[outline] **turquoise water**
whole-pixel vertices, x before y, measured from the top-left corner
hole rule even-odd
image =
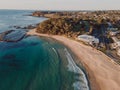
[[[86,80],[86,77],[84,77],[84,74],[79,67],[77,67],[75,63],[72,61],[73,59],[68,51],[64,46],[57,42],[51,39],[41,38],[37,37],[33,36],[35,37],[28,37],[21,41],[17,43],[9,43],[1,42],[0,45],[0,90],[89,90],[88,88],[88,84]]]
[[[25,38],[18,42],[0,42],[0,90],[90,90],[89,88],[89,84],[85,74],[83,71],[83,67],[81,66],[78,67],[74,61],[76,60],[76,59],[72,53],[65,46],[54,40],[53,39],[40,37],[34,36],[28,36],[30,37],[25,37]],[[33,11],[27,11],[7,10],[0,10],[0,32],[2,32],[10,29],[14,29],[15,28],[10,28],[10,26],[17,25],[24,26],[44,21],[46,19],[44,18],[37,18],[29,16],[23,16]]]

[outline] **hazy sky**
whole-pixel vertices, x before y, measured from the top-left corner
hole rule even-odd
[[[0,0],[0,9],[30,9],[45,10],[100,10],[115,9],[120,10],[120,0]]]

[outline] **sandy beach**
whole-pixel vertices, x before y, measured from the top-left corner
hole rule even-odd
[[[35,32],[35,29],[31,30],[26,34],[31,35],[35,35],[48,37],[53,38],[59,41],[65,45],[72,50],[72,52],[80,59],[77,61],[78,63],[81,62],[83,64],[87,71],[89,78],[91,86],[91,89],[94,90],[120,90],[120,66],[117,64],[110,58],[103,53],[97,50],[93,50],[92,47],[88,46],[85,45],[76,41],[63,36],[51,35],[44,34],[40,34]],[[80,60],[82,61],[79,61]]]

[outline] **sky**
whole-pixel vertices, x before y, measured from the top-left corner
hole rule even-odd
[[[23,9],[38,10],[120,10],[120,0],[0,0],[0,9]]]

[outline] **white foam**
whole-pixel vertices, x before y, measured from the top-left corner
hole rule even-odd
[[[78,76],[74,77],[77,78],[78,81],[74,82],[73,84],[74,90],[89,90],[89,87],[87,79],[83,71],[77,66],[72,57],[66,48],[64,49],[68,62],[68,66],[67,64],[68,70],[68,71],[73,72],[77,74],[79,74],[79,78]]]
[[[57,52],[55,48],[52,48],[53,50],[56,54],[57,56]]]

